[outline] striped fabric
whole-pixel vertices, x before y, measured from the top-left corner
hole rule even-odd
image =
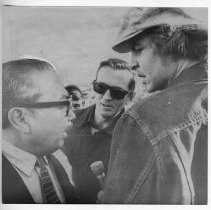
[[[40,168],[40,172],[39,174],[42,188],[43,192],[46,202],[46,203],[51,204],[61,204],[61,202],[58,197],[54,188],[54,186],[49,173],[45,165],[44,159],[40,158],[37,159],[37,164]]]

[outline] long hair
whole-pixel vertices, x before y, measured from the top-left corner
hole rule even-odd
[[[207,30],[204,29],[195,24],[187,25],[177,26],[172,27],[168,25],[162,25],[153,27],[149,29],[142,33],[141,37],[147,37],[149,44],[153,43],[155,46],[157,54],[163,57],[168,57],[173,60],[183,59],[188,59],[202,62],[207,61],[208,43],[207,38],[208,40]],[[140,35],[136,37],[140,39]]]

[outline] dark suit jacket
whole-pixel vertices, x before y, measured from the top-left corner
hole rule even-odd
[[[6,204],[31,204],[35,203],[32,197],[24,183],[22,179],[16,170],[12,165],[6,158],[3,154],[2,157],[2,202]],[[74,188],[69,181],[68,177],[65,171],[62,166],[56,158],[52,155],[51,154],[50,158],[53,164],[55,171],[55,173],[57,177],[64,194],[66,202],[67,203],[77,203],[77,196]]]

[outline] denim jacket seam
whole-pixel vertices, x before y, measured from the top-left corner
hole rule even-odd
[[[130,193],[126,201],[127,204],[132,203],[133,199],[134,200],[141,188],[141,187],[146,179],[147,177],[150,173],[155,161],[155,157],[156,158],[154,153],[152,153],[152,154],[143,170],[139,175],[138,178],[135,183],[133,188]]]
[[[130,115],[137,123],[143,132],[147,137],[150,141],[153,147],[153,157],[155,157],[161,179],[162,179],[163,175],[163,172],[165,168],[163,159],[162,158],[162,154],[160,154],[160,149],[159,151],[158,143],[163,139],[175,132],[182,130],[190,126],[199,122],[204,122],[202,123],[206,124],[208,118],[206,113],[195,115],[197,114],[189,114],[188,119],[184,122],[173,128],[163,132],[154,137],[153,133],[147,125],[143,120],[139,118],[135,111],[130,111]],[[151,161],[152,157],[151,157],[144,169],[140,174],[138,180],[136,181],[134,186],[127,199],[126,203],[129,203],[133,201],[137,195],[137,194],[140,190],[143,183],[146,178],[147,175],[149,174],[153,164],[152,163]],[[193,193],[192,188],[189,183],[188,183],[190,187],[190,191],[192,195],[192,203],[193,201]]]
[[[152,131],[150,129],[144,121],[138,118],[135,112],[131,112],[131,115],[138,124],[141,129],[150,141],[152,146],[153,146],[153,150],[152,156],[151,156],[143,170],[140,174],[138,180],[136,181],[134,186],[130,194],[129,195],[127,200],[126,203],[130,203],[136,196],[138,192],[139,192],[142,185],[147,176],[150,172],[152,168],[154,162],[155,160],[158,167],[159,173],[162,180],[164,167],[164,162],[162,158],[162,156],[159,149],[158,144],[154,145],[152,143],[152,141],[154,138]]]
[[[189,189],[191,194],[191,201],[193,205],[194,203],[194,198],[195,196],[193,184],[191,184],[191,177],[188,176],[188,173],[186,167],[184,165],[185,158],[182,151],[181,153],[180,151],[179,156],[180,160],[181,158],[181,162],[183,166],[183,168],[185,172],[186,177],[187,177]],[[175,146],[177,150],[179,150],[179,146],[174,136],[171,136],[171,138],[173,142],[173,143]],[[186,165],[188,164],[186,163],[185,163]],[[191,171],[191,168],[190,169]]]
[[[152,141],[154,138],[154,136],[151,130],[147,124],[141,119],[140,119],[138,115],[135,111],[131,111],[130,114],[130,115],[137,123],[143,132],[147,137],[150,141],[152,145]]]
[[[203,124],[207,124],[208,118],[208,116],[206,112],[205,111],[197,112],[193,112],[189,113],[188,118],[187,120],[181,123],[173,128],[166,131],[164,131],[160,133],[156,136],[153,135],[153,133],[149,127],[143,120],[139,118],[135,111],[131,111],[130,114],[131,118],[132,116],[138,124],[141,129],[148,138],[150,141],[152,145],[154,145],[158,143],[167,136],[174,132],[181,130],[189,126],[199,122],[203,122]]]
[[[189,116],[188,118],[185,122],[181,123],[173,128],[166,131],[164,131],[160,133],[155,137],[152,139],[151,140],[152,145],[154,145],[158,143],[163,139],[169,135],[170,135],[175,132],[182,130],[190,126],[200,122],[203,122],[203,124],[206,124],[208,119],[207,114],[203,116],[202,115],[196,116],[192,115],[194,116]]]
[[[148,138],[150,142],[153,147],[153,150],[155,154],[160,171],[163,167],[163,161],[161,157],[160,151],[159,151],[157,143],[158,143],[158,141],[155,145],[154,140],[157,137],[154,137],[153,133],[149,127],[143,120],[139,118],[135,112],[131,112],[131,117],[133,117],[135,121],[136,121],[143,132],[147,137]]]

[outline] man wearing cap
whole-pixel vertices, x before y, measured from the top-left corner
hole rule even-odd
[[[133,75],[129,70],[127,62],[122,60],[112,58],[101,62],[96,74],[96,78],[93,82],[93,88],[96,93],[96,103],[93,105],[81,110],[76,110],[76,119],[73,124],[74,124],[73,128],[69,131],[68,136],[65,142],[63,150],[66,153],[73,168],[73,178],[77,191],[78,189],[79,195],[80,203],[96,203],[97,199],[97,194],[102,188],[95,174],[93,174],[89,166],[97,161],[102,161],[104,166],[104,173],[107,174],[108,164],[110,153],[111,140],[114,127],[124,111],[124,106],[133,98],[135,83]]]
[[[65,88],[67,91],[72,100],[72,104],[73,110],[81,109],[83,108],[85,104],[85,100],[83,94],[83,93],[79,87],[75,85],[71,84],[69,86],[68,84]]]
[[[150,96],[143,100],[138,102],[121,117],[117,124],[113,134],[110,159],[108,173],[104,191],[103,203],[170,204],[207,204],[207,198],[207,84],[207,29],[198,21],[184,13],[183,9],[175,8],[132,8],[126,17],[113,49],[119,53],[131,52],[133,69],[137,72]]]

